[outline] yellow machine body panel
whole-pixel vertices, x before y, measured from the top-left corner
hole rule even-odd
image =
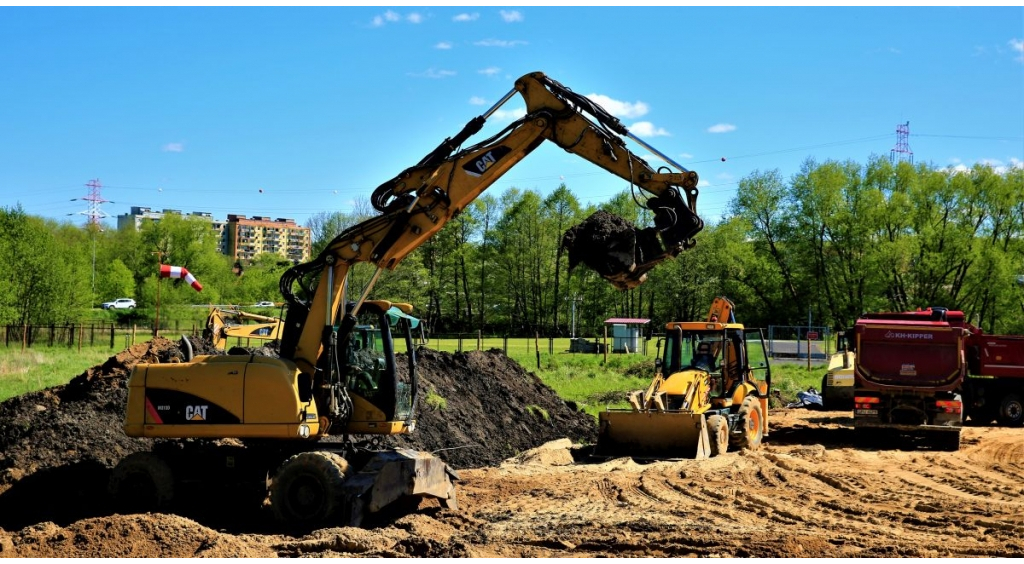
[[[600,456],[629,456],[633,457],[705,459],[709,457],[710,449],[707,427],[704,414],[679,411],[651,411],[641,412],[630,410],[607,410],[599,413],[599,439],[593,454]]]
[[[315,437],[319,432],[317,412],[313,402],[300,400],[297,383],[298,370],[289,361],[268,357],[240,355],[199,356],[187,363],[161,364],[137,364],[129,377],[129,396],[124,428],[128,436],[179,438],[235,438],[258,437],[300,438]]]
[[[350,434],[381,434],[390,435],[411,433],[415,425],[415,421],[408,423],[404,421],[389,421],[383,411],[366,399],[356,394],[352,394],[353,408],[352,417],[347,427]]]

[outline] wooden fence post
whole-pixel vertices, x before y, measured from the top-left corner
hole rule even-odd
[[[482,349],[482,331],[478,329],[477,334],[477,351],[481,351]]]
[[[535,332],[535,347],[536,351],[537,369],[539,370],[541,367],[540,353],[539,344],[539,332]]]
[[[110,349],[114,349],[115,343],[115,330],[114,323],[110,323]]]
[[[604,327],[604,363],[606,364],[608,360],[608,345],[607,347],[608,334],[607,323]]]
[[[28,328],[27,324],[23,324],[23,331],[22,348],[22,352],[24,352],[27,344],[27,336]]]
[[[134,346],[136,337],[137,325],[133,323],[132,327],[131,338],[131,345],[129,346]]]

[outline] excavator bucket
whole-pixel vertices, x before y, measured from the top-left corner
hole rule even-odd
[[[457,509],[456,487],[455,483],[459,478],[457,472],[440,459],[429,453],[399,448],[394,450],[378,452],[357,474],[345,482],[344,490],[347,501],[346,505],[347,515],[343,515],[343,522],[349,526],[361,526],[364,518],[402,499],[421,498],[436,498],[443,508]]]
[[[683,250],[693,246],[692,236],[703,228],[703,222],[680,201],[674,202],[674,207],[667,204],[656,209],[656,223],[661,226],[638,229],[625,219],[602,210],[597,211],[581,223],[563,233],[562,245],[568,252],[570,272],[577,264],[583,263],[620,289],[631,289],[643,283],[647,277],[647,272],[662,262],[676,256]],[[689,221],[679,220],[685,216]],[[666,198],[666,203],[674,201]]]
[[[594,456],[630,456],[636,458],[649,458],[668,459],[675,458],[704,459],[710,457],[710,442],[704,415],[684,412],[650,412],[627,410],[607,410],[599,414],[599,433]]]

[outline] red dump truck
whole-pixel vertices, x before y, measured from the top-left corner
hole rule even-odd
[[[914,312],[882,313],[865,314],[857,320],[854,329],[856,344],[854,396],[854,426],[859,435],[871,441],[899,433],[908,434],[942,450],[958,450],[963,419],[962,387],[967,375],[965,348],[971,329],[965,322],[963,312],[934,307]]]
[[[967,419],[973,423],[984,425],[996,420],[1002,426],[1021,426],[1024,422],[1024,344],[1024,336],[986,335],[979,329],[968,326],[972,331],[966,342],[968,374],[963,387],[963,397]]]

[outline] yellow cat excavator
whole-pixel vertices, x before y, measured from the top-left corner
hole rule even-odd
[[[599,433],[594,456],[631,456],[639,458],[706,458],[723,454],[731,447],[737,449],[758,449],[763,438],[768,435],[768,392],[771,380],[769,363],[760,330],[748,329],[735,321],[732,302],[721,296],[714,300],[705,321],[667,323],[664,356],[656,360],[656,373],[648,388],[629,394],[629,409],[609,409],[599,413]]]
[[[545,140],[628,181],[638,202],[653,211],[654,226],[642,229],[578,230],[562,241],[577,261],[592,267],[619,289],[640,285],[651,268],[692,246],[704,224],[695,212],[698,177],[633,136],[619,121],[596,104],[539,72],[522,76],[500,101],[413,165],[372,191],[371,203],[380,214],[340,232],[312,261],[290,268],[279,283],[287,307],[278,358],[251,355],[185,355],[181,363],[136,365],[131,373],[124,427],[129,436],[175,439],[237,439],[247,447],[241,450],[208,449],[196,454],[180,446],[197,441],[170,441],[171,447],[131,455],[114,469],[109,488],[117,499],[159,508],[173,502],[177,485],[221,477],[233,482],[254,481],[264,485],[273,514],[285,522],[361,524],[365,518],[403,500],[432,498],[454,508],[457,476],[442,460],[426,452],[381,448],[379,438],[413,432],[417,399],[414,350],[408,335],[412,306],[368,299],[381,272],[391,270]],[[526,101],[526,114],[494,136],[464,149],[461,145],[482,128],[487,119],[518,92]],[[676,169],[653,167],[627,149],[624,137],[632,139]],[[348,289],[349,270],[361,262],[377,267],[364,288]],[[360,361],[365,348],[356,343],[361,327],[374,327],[379,345],[375,355]],[[405,335],[409,370],[396,370],[396,331]]]

